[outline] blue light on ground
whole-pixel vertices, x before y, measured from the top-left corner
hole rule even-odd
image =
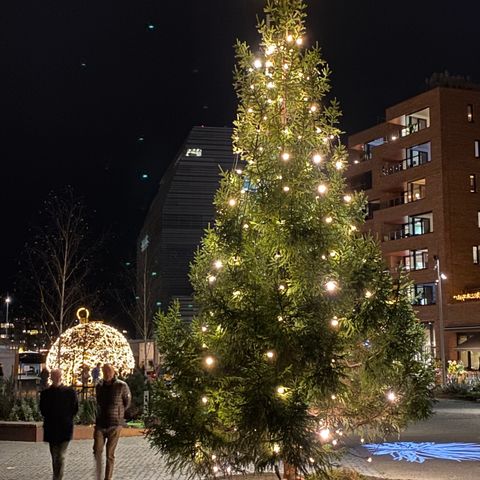
[[[399,461],[403,460],[408,462],[423,463],[428,459],[439,459],[450,460],[459,462],[464,461],[480,461],[480,444],[470,443],[452,443],[418,442],[395,442],[393,443],[369,444],[364,445],[369,451],[373,455],[379,456],[384,455],[390,455],[394,460]]]

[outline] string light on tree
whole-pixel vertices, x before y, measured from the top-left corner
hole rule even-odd
[[[259,59],[255,59],[254,63],[254,67],[258,69],[262,67],[262,61]]]
[[[320,185],[319,185],[317,189],[318,191],[318,193],[322,194],[322,195],[326,193],[327,191],[327,186],[323,184],[322,184]]]
[[[201,399],[202,402],[205,406],[208,402],[208,398],[205,396],[204,395]]]
[[[319,154],[314,154],[313,159],[313,161],[316,165],[317,164],[321,163],[322,159],[322,156]]]
[[[388,401],[393,403],[394,402],[397,400],[397,396],[396,395],[393,391],[389,391],[386,396]]]
[[[288,161],[290,158],[290,154],[287,152],[283,152],[281,156],[282,160],[284,161]]]
[[[210,356],[207,356],[205,359],[205,363],[207,366],[208,367],[212,367],[214,365],[215,361],[214,357]]]
[[[332,327],[336,328],[337,326],[338,328],[339,322],[339,321],[337,317],[333,317],[330,323],[331,323]]]
[[[325,288],[329,293],[333,293],[338,289],[338,285],[336,281],[331,280],[327,282],[326,281]]]
[[[234,207],[237,203],[236,199],[232,198],[228,201],[229,206]]]
[[[345,194],[343,198],[346,203],[350,203],[352,200],[352,199],[351,195],[347,194],[346,196]]]

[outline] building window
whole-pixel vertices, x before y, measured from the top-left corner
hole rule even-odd
[[[479,262],[480,245],[476,245],[472,247],[472,252],[473,262],[474,264],[478,264]]]
[[[431,283],[425,283],[423,284],[416,284],[412,286],[410,292],[411,300],[413,305],[431,305],[436,303],[436,299],[435,284]]]
[[[480,229],[480,209],[477,213],[477,218],[478,226]]]
[[[413,270],[422,270],[428,268],[428,249],[422,249],[420,250],[411,250],[408,256],[404,257],[404,263],[406,270],[412,271]]]
[[[470,174],[469,177],[470,192],[473,193],[477,192],[476,191],[476,175],[474,174]]]
[[[480,158],[480,140],[475,140],[474,145],[474,150],[475,158]]]
[[[472,104],[468,104],[467,107],[467,121],[471,123],[474,119],[473,114],[474,114],[473,110],[473,106]]]

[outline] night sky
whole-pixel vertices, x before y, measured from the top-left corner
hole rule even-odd
[[[72,0],[61,2],[34,0],[7,0],[0,2],[0,206],[0,295],[12,291],[19,258],[41,204],[49,192],[70,184],[86,201],[95,235],[107,231],[106,278],[116,265],[134,258],[135,240],[162,174],[193,125],[229,126],[235,114],[235,100],[232,87],[233,45],[237,37],[256,47],[255,15],[261,13],[263,0]],[[479,31],[480,5],[472,0],[440,1],[425,0],[390,2],[368,0],[309,0],[307,44],[318,41],[333,72],[333,91],[344,111],[342,129],[350,134],[382,121],[385,108],[424,90],[425,78],[438,71],[467,75],[480,82],[480,42]]]

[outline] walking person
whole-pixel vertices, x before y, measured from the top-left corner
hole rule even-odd
[[[91,373],[92,377],[92,381],[95,387],[99,382],[100,380],[101,364],[99,363],[97,363],[95,367],[93,368]]]
[[[52,459],[53,480],[62,480],[64,471],[64,460],[69,441],[71,440],[73,432],[73,420],[75,415],[78,411],[78,401],[76,393],[73,388],[62,385],[62,371],[59,369],[53,369],[50,374],[52,385],[40,392],[40,409],[41,413],[44,418],[44,441],[48,442]]]
[[[93,449],[96,465],[96,480],[112,480],[115,456],[115,451],[124,422],[124,417],[125,411],[130,404],[131,396],[129,388],[127,384],[117,378],[114,367],[110,364],[104,364],[102,368],[103,379],[96,385],[97,414],[94,435],[94,442]],[[106,459],[105,474],[102,478],[102,457],[104,445],[106,449]]]

